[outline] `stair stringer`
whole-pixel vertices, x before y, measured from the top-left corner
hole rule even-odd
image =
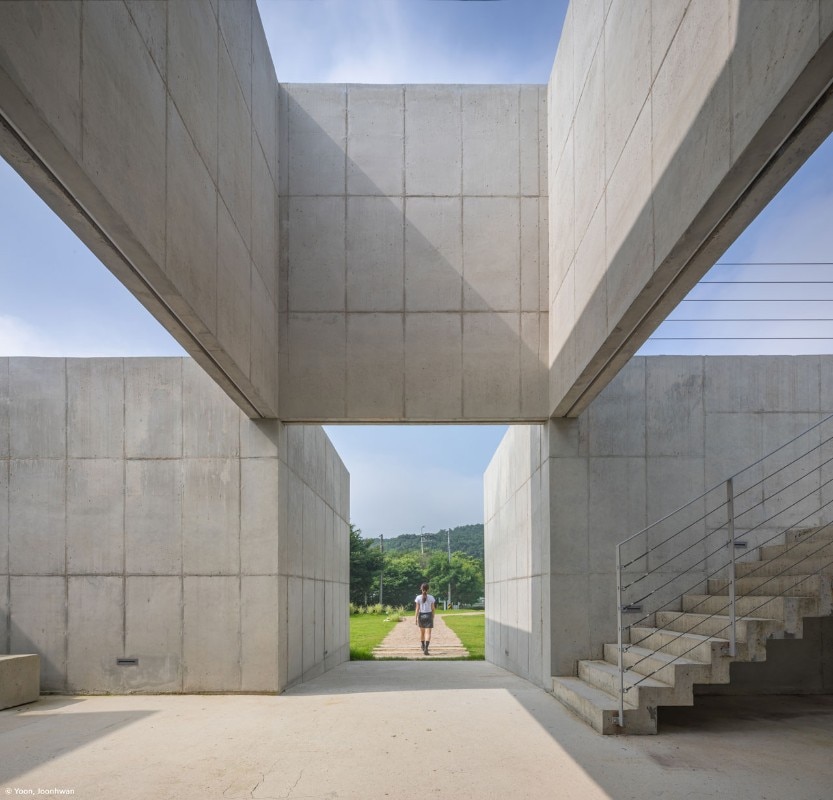
[[[815,573],[804,575],[794,569],[786,576],[773,577],[772,561],[784,565],[785,549],[762,551],[771,557],[743,563],[762,567],[757,576],[738,578],[736,582],[737,601],[754,608],[759,602],[747,598],[770,598],[760,602],[780,611],[781,618],[774,616],[738,617],[738,638],[735,656],[729,656],[729,640],[718,636],[696,634],[698,627],[718,628],[730,618],[712,614],[699,615],[709,619],[698,620],[696,612],[684,611],[687,597],[723,598],[728,592],[728,580],[708,580],[707,595],[683,596],[680,610],[657,613],[653,628],[632,626],[623,657],[626,687],[623,725],[618,725],[619,701],[618,644],[605,644],[603,660],[583,660],[577,663],[577,676],[553,678],[552,692],[558,700],[601,734],[657,734],[659,706],[694,706],[694,685],[729,684],[731,679],[730,665],[736,662],[762,662],[766,661],[767,643],[772,639],[801,639],[804,619],[833,615],[833,533],[825,531],[818,541],[831,564],[814,559]],[[810,538],[802,531],[787,532],[786,548]],[[798,590],[793,594],[775,594],[786,587]],[[807,563],[798,558],[798,550],[796,564]]]

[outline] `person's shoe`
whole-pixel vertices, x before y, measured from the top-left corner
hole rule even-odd
[[[428,641],[425,645],[424,649],[424,653],[426,656],[429,655],[429,647],[430,643]]]
[[[424,654],[426,650],[426,644],[423,640],[421,643],[421,648],[423,652]]]

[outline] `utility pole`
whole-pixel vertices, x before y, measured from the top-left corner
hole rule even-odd
[[[447,549],[448,555],[449,573],[450,573],[451,560],[450,537],[450,529],[447,529]],[[451,608],[452,601],[451,592],[451,587],[450,574],[449,574],[448,593],[447,608]]]
[[[425,525],[421,526],[420,541],[420,546],[421,556],[425,555],[424,554],[424,529]]]
[[[382,565],[382,569],[380,573],[380,597],[379,601],[380,605],[383,603],[383,575],[384,565]],[[380,552],[384,553],[383,540],[383,534],[380,534]]]

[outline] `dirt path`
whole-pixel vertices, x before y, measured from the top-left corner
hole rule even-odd
[[[441,616],[435,615],[428,657],[423,654],[420,645],[420,635],[413,616],[407,616],[394,627],[380,644],[373,651],[374,658],[397,658],[417,660],[429,659],[458,658],[468,656],[468,652],[457,636],[446,624]]]

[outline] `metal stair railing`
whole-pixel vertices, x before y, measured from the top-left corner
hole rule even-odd
[[[720,641],[729,657],[737,656],[737,604],[736,577],[738,553],[786,540],[786,532],[800,529],[804,535],[779,557],[787,557],[792,547],[813,540],[820,546],[799,558],[792,559],[774,575],[764,575],[763,587],[809,559],[831,556],[829,561],[820,565],[812,560],[810,569],[780,591],[763,596],[762,602],[744,616],[749,617],[776,597],[786,596],[809,576],[833,565],[833,540],[820,537],[820,532],[833,530],[833,414],[798,435],[791,440],[616,546],[616,583],[618,668],[618,726],[624,726],[625,695],[659,670],[680,661],[704,642]],[[683,610],[683,596],[692,593],[707,595],[707,580],[721,576],[728,580],[726,604],[714,612],[708,613],[661,646],[649,648],[658,653],[699,628],[710,619],[728,617],[727,623],[713,633],[701,633],[692,647],[675,654],[656,670],[630,678],[626,687],[626,676],[651,656],[646,654],[625,667],[625,654],[645,641],[651,633],[635,640],[631,630],[639,625],[655,629],[658,612],[680,612],[673,622],[696,613],[704,599]],[[752,578],[766,560],[744,575]]]

